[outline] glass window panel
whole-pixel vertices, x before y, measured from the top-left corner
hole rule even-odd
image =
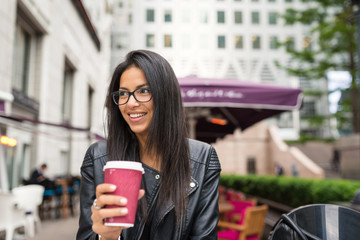
[[[201,23],[207,23],[208,21],[208,12],[204,10],[201,10],[199,14],[200,22]]]
[[[277,13],[275,12],[269,12],[269,24],[272,25],[276,25],[277,23]]]
[[[223,11],[217,11],[217,22],[220,23],[225,23],[225,12]]]
[[[235,36],[235,48],[238,49],[242,49],[243,47],[243,36],[237,35],[239,36]]]
[[[146,34],[146,47],[155,47],[155,35],[153,34]]]
[[[171,48],[172,46],[172,35],[168,34],[167,34],[165,35],[164,36],[164,47]]]
[[[172,10],[165,10],[164,17],[164,22],[172,22]]]
[[[119,34],[113,35],[113,40],[112,45],[113,43],[113,48],[120,49],[127,48],[129,45],[129,41],[127,33],[121,33]]]
[[[269,41],[269,45],[270,49],[277,49],[278,47],[278,40],[277,36],[270,36]]]
[[[295,48],[295,41],[294,37],[290,36],[286,38],[286,48],[289,50],[294,50]]]
[[[63,122],[71,124],[73,101],[72,103],[73,95],[73,86],[74,70],[70,67],[68,63],[65,63],[65,67],[63,83],[63,88],[62,109],[62,116]]]
[[[15,45],[14,50],[13,67],[13,71],[12,84],[14,88],[28,95],[29,88],[30,68],[30,62],[31,40],[31,35],[27,32],[19,25],[17,25],[15,31]]]
[[[234,20],[235,24],[242,24],[242,12],[240,11],[235,11],[234,14]]]
[[[155,10],[153,9],[147,9],[146,12],[146,21],[149,22],[154,22],[155,20]]]
[[[226,47],[225,44],[225,40],[226,40],[224,35],[220,35],[219,37],[218,35],[218,48],[225,48]]]
[[[313,46],[312,41],[312,37],[308,36],[305,36],[303,39],[303,48],[307,50],[312,50],[312,44]]]
[[[260,36],[252,36],[252,45],[253,49],[260,49],[261,47]]]
[[[251,20],[252,24],[259,24],[260,22],[260,13],[256,11],[255,11],[251,13]]]

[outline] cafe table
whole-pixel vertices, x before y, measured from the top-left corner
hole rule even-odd
[[[228,220],[226,219],[226,215],[229,211],[230,213],[234,208],[234,207],[230,202],[226,201],[219,201],[219,210],[220,220],[224,221]]]

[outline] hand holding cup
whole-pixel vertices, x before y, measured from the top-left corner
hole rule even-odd
[[[96,199],[91,209],[92,211],[93,231],[102,236],[102,239],[118,239],[118,237],[121,233],[122,229],[134,226],[138,199],[139,199],[144,195],[145,191],[140,189],[141,181],[144,170],[140,162],[122,161],[108,161],[104,167],[104,184],[97,185],[96,192]]]
[[[93,226],[92,227],[93,231],[102,236],[102,240],[113,239],[117,240],[121,233],[123,229],[129,227],[123,227],[105,226],[104,224],[105,218],[115,217],[120,216],[124,216],[128,213],[128,209],[126,208],[127,200],[125,197],[119,196],[112,194],[116,190],[116,185],[108,184],[99,184],[96,189],[96,205],[102,209],[95,209],[94,205],[91,208],[92,213],[91,218],[93,222]],[[144,196],[145,192],[143,189],[140,189],[138,195],[138,199],[140,199]],[[107,205],[118,205],[118,208],[103,208]]]

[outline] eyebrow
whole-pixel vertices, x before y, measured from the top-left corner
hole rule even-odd
[[[149,84],[147,83],[140,85],[135,88],[135,90],[139,89],[146,86],[149,87]],[[121,89],[126,90],[130,90],[127,88],[123,87],[119,87],[119,91]]]

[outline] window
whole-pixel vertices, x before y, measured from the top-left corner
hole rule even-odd
[[[304,101],[303,105],[300,111],[302,116],[305,117],[311,117],[316,115],[316,107],[315,102],[305,101]]]
[[[243,36],[238,35],[236,36],[235,37],[235,49],[242,49],[243,47]]]
[[[13,62],[12,84],[14,88],[22,92],[27,95],[29,94],[30,69],[31,65],[30,57],[31,51],[31,43],[33,39],[29,32],[28,32],[21,26],[17,23],[15,31],[15,42]]]
[[[217,22],[220,23],[225,23],[225,12],[223,11],[217,11]]]
[[[256,161],[255,157],[248,157],[247,160],[247,174],[256,174]]]
[[[278,47],[278,40],[277,36],[270,36],[269,41],[269,48],[272,49],[277,49]]]
[[[242,24],[242,12],[240,11],[235,11],[234,14],[234,23],[237,24]]]
[[[172,10],[165,10],[164,17],[164,22],[172,22]]]
[[[226,46],[225,45],[225,41],[226,39],[224,35],[220,35],[219,37],[218,35],[218,48],[225,48]]]
[[[276,0],[268,0],[268,2],[276,2]]]
[[[269,20],[268,18],[269,22],[269,25],[276,25],[277,23],[277,13],[275,12],[269,12],[269,16],[268,14]]]
[[[207,23],[208,21],[208,12],[204,10],[201,10],[199,14],[199,17],[200,23]]]
[[[155,35],[153,34],[146,34],[146,47],[155,47]]]
[[[312,41],[312,37],[310,36],[305,36],[303,39],[303,48],[306,50],[312,50],[312,44],[313,46]]]
[[[117,33],[119,34],[114,34],[112,37],[112,48],[116,49],[120,49],[127,48],[129,44],[128,34],[126,33]]]
[[[128,23],[131,24],[132,24],[132,14],[128,14]]]
[[[167,34],[165,35],[164,36],[164,47],[169,48],[173,47],[172,46],[172,35]]]
[[[146,21],[149,22],[155,22],[155,10],[153,9],[147,9],[146,12]]]
[[[259,49],[261,48],[260,37],[261,36],[252,36],[252,48],[255,49]]]
[[[286,38],[286,49],[289,50],[294,50],[295,48],[295,41],[294,37],[289,36],[289,37]]]
[[[254,24],[260,24],[260,16],[259,12],[255,11],[256,12],[252,12],[251,15],[251,23]]]
[[[75,71],[71,66],[69,62],[66,59],[65,64],[64,75],[63,82],[63,86],[62,107],[62,119],[64,123],[71,124],[72,110],[73,102],[72,104],[73,94],[73,82]]]

